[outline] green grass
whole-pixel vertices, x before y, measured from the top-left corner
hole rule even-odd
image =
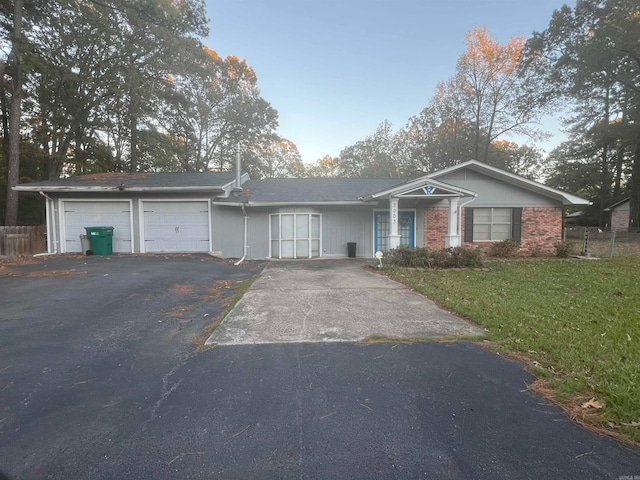
[[[614,425],[620,432],[640,442],[640,427],[627,425],[640,422],[640,284],[640,256],[586,261],[534,260],[489,263],[490,271],[451,271],[395,269],[386,271],[394,278],[406,284],[445,307],[487,328],[487,338],[504,350],[521,352],[539,364],[533,370],[537,375],[547,377],[560,402],[567,403],[589,395],[606,404],[597,421],[604,425]]]

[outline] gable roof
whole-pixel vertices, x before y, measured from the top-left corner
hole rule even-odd
[[[626,203],[626,202],[630,202],[631,198],[632,197],[627,197],[613,204],[607,208],[604,209],[604,211],[610,211]]]
[[[382,190],[360,198],[365,201],[390,196],[400,196],[428,186],[434,188],[444,193],[434,194],[433,197],[454,196],[462,197],[463,196],[475,196],[475,193],[465,189],[433,179],[431,176],[423,176],[383,190]],[[424,191],[424,197],[428,198],[431,194]]]
[[[245,202],[249,205],[290,204],[344,204],[349,203],[362,204],[361,197],[397,185],[406,183],[405,179],[394,178],[378,179],[350,178],[269,178],[261,180],[251,180],[242,185],[245,192]],[[225,198],[219,203],[227,203]],[[233,198],[229,198],[228,202],[233,202]]]
[[[89,174],[66,178],[21,184],[13,188],[18,191],[72,192],[121,191],[169,191],[173,190],[184,191],[222,191],[231,186],[235,181],[235,174],[231,172],[214,172],[136,173],[111,172],[109,173]]]
[[[429,175],[432,178],[437,178],[456,171],[467,169],[486,175],[524,189],[549,197],[562,201],[563,205],[590,205],[590,201],[568,193],[547,186],[541,183],[530,180],[520,176],[475,160],[471,160],[440,170]]]

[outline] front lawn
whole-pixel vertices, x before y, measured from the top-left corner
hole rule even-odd
[[[591,398],[596,399],[582,409],[586,413],[597,413],[590,419],[597,425],[612,428],[636,441],[640,441],[640,256],[586,261],[568,260],[495,261],[488,264],[489,271],[455,271],[388,269],[387,273],[445,307],[487,328],[487,339],[495,343],[499,349],[527,356],[533,373],[548,379],[558,401],[566,406],[579,406]]]

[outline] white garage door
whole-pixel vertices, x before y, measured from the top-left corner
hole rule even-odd
[[[144,242],[145,252],[205,252],[210,250],[209,239],[209,213],[207,201],[163,202],[144,201],[143,206]]]
[[[90,201],[65,201],[63,205],[64,209],[64,216],[65,252],[81,252],[80,235],[87,234],[84,227],[99,226],[109,226],[114,227],[113,246],[113,252],[131,253],[132,249],[131,220],[130,201],[110,201],[106,202]]]

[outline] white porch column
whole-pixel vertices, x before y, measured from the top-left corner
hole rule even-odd
[[[445,236],[445,247],[447,248],[461,246],[461,237],[458,231],[458,197],[450,197],[449,200],[448,227],[448,235]]]
[[[399,209],[398,204],[399,200],[396,198],[390,198],[390,226],[389,245],[389,249],[399,248],[400,244],[400,239],[401,237],[398,232],[399,214]]]

